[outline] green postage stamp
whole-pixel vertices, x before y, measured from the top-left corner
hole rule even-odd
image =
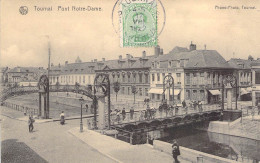
[[[151,47],[156,46],[158,42],[157,37],[157,7],[156,0],[122,0],[120,4],[119,20],[120,32],[120,43],[121,47]]]

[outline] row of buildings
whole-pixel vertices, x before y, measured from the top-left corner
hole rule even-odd
[[[128,53],[124,58],[121,54],[117,59],[111,60],[103,59],[99,61],[95,59],[90,62],[84,62],[78,57],[74,63],[65,62],[65,64],[56,66],[51,65],[50,72],[50,84],[54,85],[58,82],[62,85],[73,85],[77,82],[81,85],[92,85],[96,74],[101,73],[105,73],[109,74],[110,82],[113,83],[117,81],[121,84],[120,88],[119,95],[132,95],[132,85],[136,86],[137,90],[136,96],[143,98],[149,97],[152,101],[161,101],[163,97],[163,80],[166,75],[171,75],[174,79],[174,99],[180,102],[184,100],[191,101],[202,101],[205,103],[216,103],[221,100],[222,82],[225,75],[232,74],[236,76],[238,87],[238,98],[242,100],[250,100],[253,96],[253,103],[260,102],[260,59],[256,60],[250,59],[246,60],[242,59],[231,59],[227,61],[215,50],[197,50],[195,44],[191,43],[189,48],[177,47],[173,48],[168,54],[164,54],[162,49],[158,46],[154,48],[154,54],[148,54],[144,51],[140,57],[134,57]],[[36,79],[20,67],[26,75],[23,76],[13,73],[13,69],[7,70],[7,78],[3,79],[9,83],[21,82],[25,79]],[[47,73],[41,68],[37,68],[41,72],[37,74]],[[236,97],[236,92],[233,88],[233,97]],[[226,90],[223,97],[226,98]],[[113,89],[111,84],[111,89],[114,94]],[[28,76],[28,78],[23,77]]]

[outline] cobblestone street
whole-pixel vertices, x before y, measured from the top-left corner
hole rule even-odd
[[[20,162],[38,162],[36,163],[45,162],[87,162],[104,162],[109,163],[115,162],[107,157],[103,155],[94,149],[83,142],[79,140],[67,132],[70,128],[75,127],[79,125],[79,120],[74,120],[66,121],[66,125],[62,126],[57,122],[42,123],[40,124],[34,123],[34,132],[29,134],[28,130],[28,126],[27,122],[18,120],[8,117],[1,115],[1,124],[2,128],[1,133],[2,146],[1,155],[3,163]],[[5,114],[5,109],[1,106],[1,114]],[[17,111],[9,110],[9,115],[11,111],[18,116]],[[84,120],[83,123],[87,123]]]

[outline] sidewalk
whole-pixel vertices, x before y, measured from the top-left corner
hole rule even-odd
[[[84,128],[84,132],[82,133],[79,132],[79,128],[74,128],[68,131],[70,133],[87,144],[98,150],[98,151],[119,163],[123,162],[124,163],[160,163],[158,162],[165,163],[170,163],[174,162],[172,156],[162,152],[155,150],[152,146],[147,144],[143,145],[129,145],[131,144],[116,139],[99,133],[91,130],[86,130],[88,129]],[[187,161],[180,159],[181,163],[186,163]]]

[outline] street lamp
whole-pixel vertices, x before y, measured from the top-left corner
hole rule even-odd
[[[84,100],[81,96],[81,98],[79,100],[81,104],[81,113],[80,126],[80,132],[83,132],[83,128],[82,115],[82,107]]]

